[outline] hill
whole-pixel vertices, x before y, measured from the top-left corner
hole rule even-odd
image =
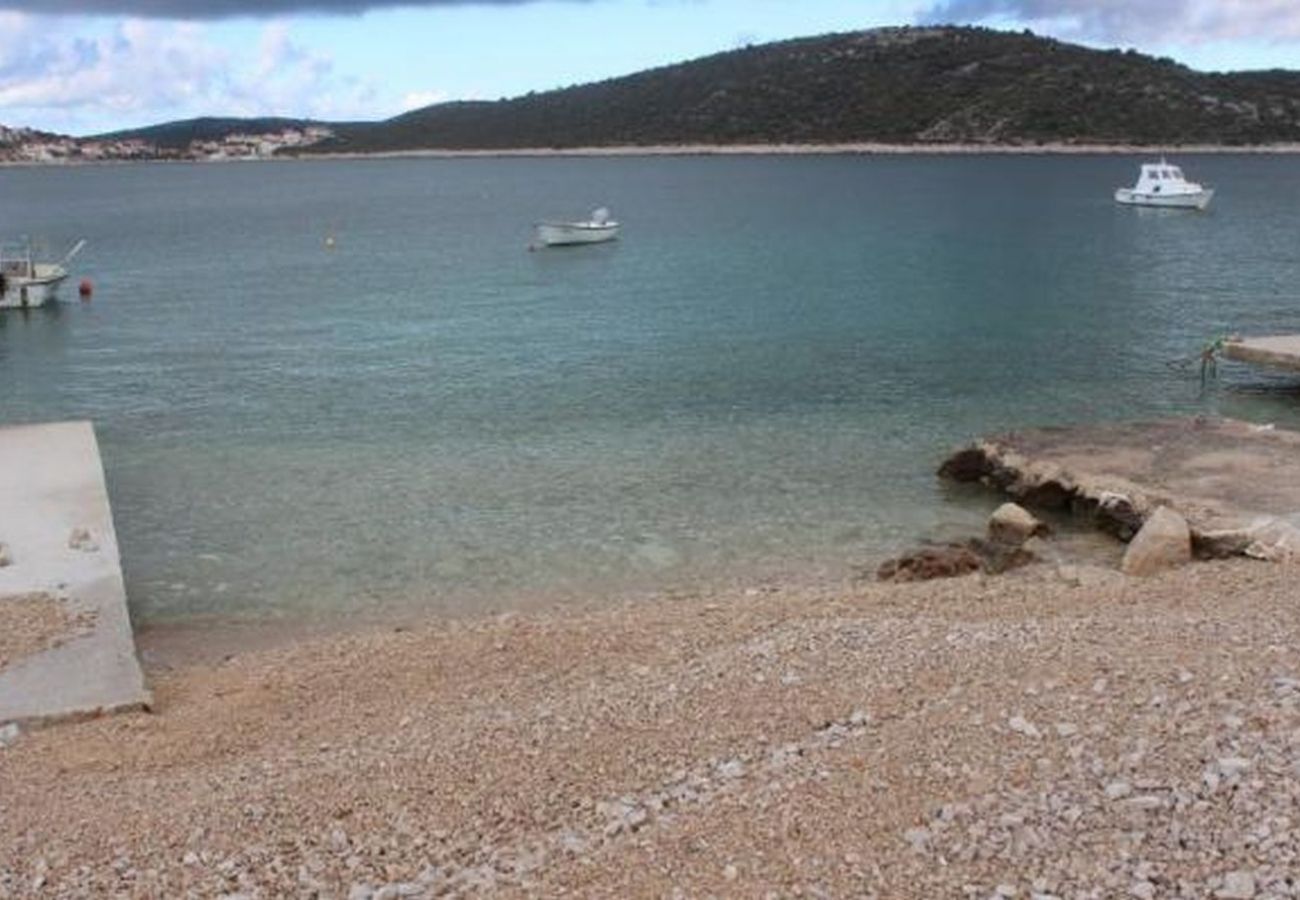
[[[1252,144],[1300,141],[1300,72],[1201,73],[1174,62],[1127,51],[1093,49],[1033,35],[969,27],[903,28],[820,36],[750,47],[605,81],[494,102],[456,102],[435,105],[370,125],[333,126],[334,137],[307,150],[369,152],[428,148],[486,149],[673,144],[816,143],[884,142],[905,144],[950,143]]]

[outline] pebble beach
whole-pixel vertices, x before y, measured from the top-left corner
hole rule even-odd
[[[0,896],[429,897],[471,894],[620,896],[1113,897],[1257,898],[1300,896],[1300,623],[1294,567],[1241,560],[1195,564],[1140,580],[1097,566],[1039,564],[1008,574],[899,585],[854,583],[816,589],[764,584],[707,595],[671,595],[632,604],[386,628],[234,654],[218,662],[151,668],[154,710],[11,734],[0,754]]]

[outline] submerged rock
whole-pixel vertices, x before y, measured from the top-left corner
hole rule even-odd
[[[958,543],[939,546],[927,547],[885,562],[878,569],[877,576],[880,581],[908,582],[957,577],[980,571],[983,567],[980,557],[969,548]]]
[[[957,577],[979,572],[996,575],[1037,562],[1040,557],[1024,546],[979,538],[973,538],[965,542],[928,546],[887,561],[877,569],[877,578],[882,581],[907,582]]]
[[[1192,542],[1190,529],[1186,520],[1180,515],[1167,507],[1158,507],[1146,521],[1129,546],[1120,567],[1125,574],[1139,576],[1151,575],[1165,569],[1188,563],[1192,558]]]

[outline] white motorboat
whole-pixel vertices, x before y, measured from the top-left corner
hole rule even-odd
[[[571,222],[541,221],[535,225],[538,246],[562,246],[599,243],[617,239],[620,229],[620,223],[612,220],[608,209],[602,208],[594,211],[588,221]]]
[[[84,246],[86,241],[80,240],[59,263],[38,262],[34,259],[31,244],[27,242],[16,244],[0,245],[0,309],[21,309],[36,308],[55,298],[58,287],[68,276],[67,265]]]
[[[1199,184],[1187,181],[1180,168],[1169,164],[1162,158],[1159,163],[1148,163],[1141,166],[1138,182],[1133,188],[1118,188],[1115,193],[1115,200],[1123,204],[1166,208],[1205,209],[1212,199],[1214,191]]]

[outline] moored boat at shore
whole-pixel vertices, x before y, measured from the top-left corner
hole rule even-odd
[[[542,221],[535,224],[537,246],[566,246],[606,242],[617,238],[620,231],[620,223],[611,219],[609,209],[601,208],[593,212],[589,220],[572,222]]]
[[[1180,168],[1169,164],[1163,158],[1157,163],[1148,163],[1141,166],[1138,181],[1132,188],[1118,188],[1115,193],[1115,200],[1121,204],[1141,206],[1204,210],[1213,198],[1214,191],[1197,183],[1187,181]]]
[[[85,246],[85,240],[80,240],[59,263],[38,262],[34,258],[30,242],[0,245],[0,309],[25,309],[41,307],[56,297],[58,286],[68,278],[67,264]]]

